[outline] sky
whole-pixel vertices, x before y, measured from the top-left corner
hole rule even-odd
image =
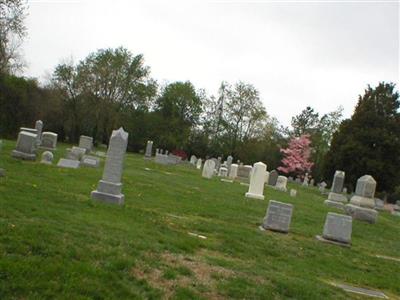
[[[381,81],[399,83],[399,1],[263,1],[259,0],[247,1],[148,1],[56,0],[50,1],[30,0],[26,22],[28,35],[22,47],[27,66],[24,74],[45,82],[57,64],[72,58],[76,63],[98,49],[123,46],[135,54],[144,54],[145,64],[151,68],[151,76],[162,84],[175,81],[190,81],[198,88],[205,89],[209,95],[216,95],[222,81],[233,83],[240,81],[253,84],[260,91],[260,97],[270,115],[277,118],[283,125],[290,125],[290,119],[308,105],[323,115],[343,105],[345,117],[351,117],[359,96],[368,85],[375,86]]]

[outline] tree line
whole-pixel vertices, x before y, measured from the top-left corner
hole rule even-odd
[[[284,149],[297,138],[306,136],[311,140],[309,156],[312,163],[311,174],[317,182],[324,180],[330,183],[336,169],[346,171],[346,182],[351,190],[359,176],[366,174],[374,176],[378,183],[378,190],[393,199],[400,196],[400,179],[396,173],[400,166],[400,131],[399,96],[393,83],[381,83],[375,87],[368,87],[360,97],[352,117],[343,121],[341,107],[322,116],[311,107],[307,107],[292,119],[290,127],[282,126],[277,119],[269,115],[260,98],[259,91],[252,84],[240,81],[235,83],[221,82],[219,90],[213,95],[209,95],[205,90],[196,88],[191,82],[172,82],[161,85],[151,76],[151,68],[145,64],[143,55],[135,55],[124,47],[97,50],[78,62],[67,60],[57,65],[46,83],[40,83],[35,79],[15,75],[23,66],[17,48],[27,31],[24,25],[24,8],[21,0],[8,0],[0,4],[0,136],[7,138],[16,138],[20,126],[32,126],[37,119],[44,120],[45,130],[57,132],[61,141],[76,143],[82,134],[92,136],[97,144],[106,144],[113,129],[122,126],[130,133],[128,150],[136,152],[143,150],[147,140],[153,140],[156,147],[197,155],[198,157],[231,155],[245,163],[266,162],[270,171],[282,165]]]

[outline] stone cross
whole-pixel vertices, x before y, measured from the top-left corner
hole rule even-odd
[[[260,162],[256,162],[258,163],[255,163],[252,169],[252,175],[250,179],[250,183],[248,192],[245,195],[246,197],[251,198],[261,199],[264,200],[264,196],[263,194],[264,192],[265,174],[267,167],[264,163]]]
[[[123,168],[123,164],[128,142],[128,133],[124,131],[122,127],[119,129],[113,131],[109,142],[103,175],[102,179],[99,181],[97,190],[91,192],[91,198],[104,202],[119,204],[122,205],[124,202],[124,196],[121,192],[122,186],[121,180]]]

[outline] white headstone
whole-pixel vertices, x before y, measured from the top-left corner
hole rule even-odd
[[[218,176],[221,177],[227,177],[228,175],[228,171],[227,167],[223,166],[221,166],[219,170]]]
[[[123,204],[124,202],[124,196],[121,192],[122,186],[121,180],[123,168],[123,164],[128,142],[128,133],[124,131],[122,127],[119,129],[113,131],[110,140],[102,179],[99,181],[97,190],[91,192],[91,196],[93,199],[108,203]]]
[[[21,131],[18,136],[16,147],[16,149],[12,151],[12,156],[16,158],[28,160],[35,160],[36,158],[36,147],[37,135],[29,132],[23,131]]]
[[[287,177],[283,176],[278,176],[275,187],[275,189],[286,192],[287,190]]]
[[[296,197],[297,195],[297,190],[293,189],[291,189],[290,192],[290,196],[292,197]]]
[[[80,137],[79,144],[79,148],[87,149],[85,153],[87,154],[91,152],[93,148],[93,138],[88,136],[81,135]]]
[[[57,140],[58,135],[56,133],[50,132],[43,132],[41,138],[41,143],[40,148],[52,151],[56,150]]]
[[[96,156],[86,155],[84,155],[81,160],[81,165],[83,166],[97,168],[100,166],[100,158]]]
[[[152,151],[153,141],[149,141],[151,140],[147,141],[145,153],[145,158],[151,158],[152,156]]]
[[[51,165],[54,157],[53,153],[49,151],[44,151],[41,156],[41,163],[46,164],[47,164]]]
[[[260,162],[258,162],[254,164],[248,192],[245,195],[246,197],[260,199],[264,199],[264,194],[263,196],[265,179],[265,174],[267,167],[264,163]]]
[[[234,179],[237,177],[238,167],[238,165],[236,164],[231,164],[230,170],[229,173],[229,178]]]
[[[196,165],[196,169],[201,169],[202,165],[202,159],[200,158],[198,159],[197,160]]]
[[[69,168],[78,169],[80,165],[80,161],[76,160],[67,159],[63,158],[61,158],[57,164],[58,167]]]
[[[202,173],[202,177],[210,179],[213,176],[215,168],[215,162],[211,159],[209,159],[205,161]]]

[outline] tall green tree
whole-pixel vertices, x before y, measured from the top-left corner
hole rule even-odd
[[[26,1],[20,0],[1,0],[0,3],[0,73],[7,74],[11,74],[21,70],[24,64],[20,52],[21,45],[27,31],[24,23],[26,15]]]
[[[331,178],[335,170],[339,169],[346,172],[346,182],[352,187],[354,187],[358,178],[363,175],[368,174],[373,176],[377,181],[377,190],[383,192],[392,193],[400,183],[400,178],[397,173],[400,167],[400,117],[399,106],[400,108],[399,95],[393,83],[382,83],[374,88],[368,86],[363,96],[359,96],[359,100],[354,113],[350,119],[344,121],[340,126],[338,131],[334,134],[331,147],[326,157],[324,172],[325,178]]]

